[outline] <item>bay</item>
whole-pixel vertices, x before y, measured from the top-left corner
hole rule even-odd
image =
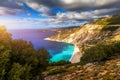
[[[46,38],[55,34],[57,33],[53,31],[47,31],[32,29],[26,29],[22,30],[18,29],[19,30],[8,30],[8,33],[9,31],[12,35],[12,38],[15,39],[21,39],[25,40],[29,42],[29,41],[32,42],[33,46],[34,44],[34,47],[36,50],[40,48],[44,48],[47,49],[47,50],[51,56],[51,57],[50,61],[53,62],[57,62],[62,60],[69,61],[69,59],[70,59],[72,55],[74,50],[74,46],[71,44],[66,43],[62,42],[58,42],[45,40],[43,39]]]

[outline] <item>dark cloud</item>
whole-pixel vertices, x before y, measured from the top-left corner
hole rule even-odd
[[[37,9],[38,4],[39,5],[44,5],[50,8],[58,7],[63,8],[65,9],[75,11],[73,10],[83,9],[90,8],[95,9],[100,8],[104,8],[108,7],[108,8],[112,6],[112,7],[115,6],[119,6],[120,8],[119,2],[120,4],[120,0],[108,0],[110,1],[106,0],[25,0],[25,2],[35,9]],[[37,6],[35,6],[36,4]]]
[[[23,4],[22,0],[0,0],[0,13],[1,15],[6,14],[15,15],[16,13],[24,10]]]
[[[47,16],[50,20],[43,21],[43,23],[47,24],[48,25],[52,25],[52,27],[55,23],[55,25],[59,25],[60,26],[65,24],[66,25],[71,24],[78,25],[82,22],[80,21],[88,21],[96,19],[101,17],[105,17],[110,15],[115,14],[120,12],[120,0],[0,0],[0,15],[3,14],[9,14],[14,15],[18,12],[23,11],[27,8],[25,7],[26,3],[28,8],[28,6],[31,7],[33,9],[39,11],[37,12],[41,12],[44,13],[39,15],[42,16]],[[56,14],[52,12],[54,8],[58,8],[62,9],[66,11],[65,13],[60,12],[56,12]],[[39,23],[39,24],[43,24],[38,22],[42,22],[40,21],[35,21]],[[24,1],[24,5],[23,7],[23,2],[21,1]],[[33,20],[32,18],[31,20]],[[29,9],[28,10],[29,12]]]
[[[0,0],[0,7],[5,7],[15,9],[22,9],[23,8],[22,5],[22,0]]]
[[[117,13],[119,13],[120,12],[120,8],[118,7],[120,7],[119,3],[120,5],[120,0],[108,0],[110,1],[106,0],[25,0],[26,4],[27,4],[34,9],[40,11],[41,13],[42,11],[44,15],[45,14],[49,16],[51,16],[50,12],[51,13],[52,13],[51,10],[53,8],[59,7],[60,8],[64,9],[68,11],[67,13],[56,13],[56,15],[54,15],[57,19],[60,18],[58,19],[62,19],[61,20],[66,18],[67,19],[80,20],[93,19],[106,16],[111,15]]]

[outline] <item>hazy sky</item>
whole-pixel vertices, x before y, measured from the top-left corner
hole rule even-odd
[[[0,0],[0,25],[5,25],[8,27],[6,28],[15,29],[26,29],[24,28],[33,29],[40,29],[57,28],[64,27],[77,26],[87,22],[90,21],[94,20],[101,17],[107,17],[107,16],[115,14],[120,12],[120,0]]]

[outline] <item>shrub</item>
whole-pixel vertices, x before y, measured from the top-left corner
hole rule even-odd
[[[63,65],[70,64],[70,62],[62,60],[58,62],[53,62],[48,65],[52,66],[59,66]]]
[[[80,64],[85,65],[83,64],[94,62],[98,62],[103,61],[111,57],[116,55],[120,55],[120,42],[114,42],[109,44],[101,43],[100,43],[90,48],[85,50],[85,52],[81,58],[81,59],[80,62],[81,60]]]
[[[102,31],[114,31],[118,29],[119,28],[120,28],[119,26],[106,26],[102,28]]]
[[[37,80],[39,77],[39,80],[41,79],[41,75],[42,71],[44,71],[48,65],[49,63],[49,61],[48,61],[50,57],[47,51],[44,49],[35,50],[33,47],[32,43],[30,42],[25,41],[20,39],[16,40],[13,40],[10,33],[9,34],[3,26],[1,29],[0,27],[0,80]]]
[[[54,70],[49,72],[48,75],[53,75],[63,73],[68,71],[64,69],[60,69],[58,70]]]

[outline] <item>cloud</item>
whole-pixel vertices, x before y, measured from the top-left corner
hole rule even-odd
[[[4,25],[8,28],[6,29],[38,29],[49,28],[46,26],[47,27],[42,27],[46,25],[43,23],[47,21],[47,19],[43,19],[31,18],[8,18],[0,17],[0,25]],[[20,23],[20,27],[19,25]],[[35,27],[34,28],[34,26],[35,26]]]
[[[65,21],[58,20],[53,18],[46,19],[42,19],[38,18],[40,19],[36,18],[13,18],[15,19],[11,18],[4,18],[0,17],[0,25],[4,25],[8,28],[6,29],[43,29],[56,28],[60,28],[69,27],[78,26],[83,24],[86,22],[81,22],[81,23],[78,21],[69,20]],[[20,26],[17,25],[20,24]]]
[[[119,11],[119,8],[112,8],[108,9],[100,9],[91,11],[77,12],[73,11],[75,12],[60,13],[57,13],[57,14],[56,18],[59,19],[64,20],[62,19],[75,20],[87,20],[96,19],[102,17],[108,16],[110,13],[114,12]]]
[[[96,9],[101,8],[110,7],[114,5],[115,4],[120,3],[120,1],[118,0],[108,0],[110,1],[106,0],[75,0],[77,1],[70,0],[66,1],[68,0],[60,0],[62,1],[61,5],[62,4],[64,5],[62,7],[68,10],[74,10],[83,9],[83,10],[87,8],[88,9]],[[71,1],[71,3],[69,3],[67,2]],[[72,1],[73,1],[73,2],[72,3]]]
[[[118,6],[120,2],[120,0],[108,0],[110,1],[106,0],[25,0],[26,3],[30,6],[34,8],[35,9],[37,9],[39,6],[44,5],[51,8],[58,7],[63,8],[67,10],[76,10],[81,9],[92,8],[96,8],[94,9],[99,8],[101,8],[114,6]],[[34,4],[37,5],[33,7],[33,6],[30,5]]]
[[[110,1],[106,0],[24,0],[26,4],[35,10],[39,11],[43,13],[42,16],[46,16],[50,18],[52,18],[44,23],[48,24],[46,25],[52,25],[50,24],[57,25],[59,28],[59,24],[61,26],[69,25],[70,23],[74,25],[78,23],[84,23],[84,21],[88,21],[103,17],[107,17],[107,16],[115,14],[120,12],[120,8],[118,7],[120,7],[119,3],[120,5],[120,0],[108,0]],[[53,8],[59,8],[67,11],[65,12],[57,12],[56,14],[52,15],[52,9],[55,9]]]
[[[0,15],[8,14],[13,15],[17,14],[16,13],[24,10],[23,5],[23,4],[22,0],[0,0]]]
[[[22,4],[22,0],[0,0],[0,7],[4,7],[14,9],[21,9],[22,7],[21,8]]]
[[[29,17],[33,17],[31,19],[21,19],[17,20],[17,23],[15,20],[11,20],[14,21],[16,25],[13,25],[12,22],[7,24],[9,24],[15,26],[17,26],[17,24],[20,24],[25,27],[27,26],[28,28],[30,25],[32,29],[32,26],[37,26],[37,28],[41,26],[46,26],[48,29],[48,27],[52,28],[61,27],[75,26],[80,25],[86,22],[87,21],[93,20],[99,18],[104,17],[115,14],[120,12],[120,0],[4,0],[0,0],[0,15],[7,14],[14,15],[18,13],[23,11],[25,13],[26,11],[28,15],[27,18]],[[36,18],[43,16],[47,17],[48,18],[43,20],[39,19],[33,19],[35,18],[34,14],[36,13],[34,12],[38,12]],[[31,9],[26,8],[26,3],[29,7],[33,8]],[[64,12],[60,11],[60,9],[66,11]],[[25,9],[29,9],[28,10],[24,11]],[[22,2],[24,1],[24,3]],[[35,11],[33,11],[34,9]],[[40,15],[39,13],[40,11]],[[59,11],[56,11],[57,10]],[[33,13],[33,16],[32,15]]]
[[[35,8],[37,10],[42,12],[46,14],[48,13],[50,9],[47,7],[43,5],[39,5],[38,3],[34,3],[34,2],[30,4],[28,3],[30,6],[31,7]]]
[[[4,7],[0,7],[0,15],[8,14],[11,15],[16,15],[17,12],[21,12],[21,10],[19,9],[12,9]]]
[[[120,12],[120,8],[118,7],[120,7],[119,3],[120,5],[120,0],[108,0],[110,1],[106,0],[25,0],[26,4],[27,4],[34,9],[39,11],[42,12],[43,12],[43,16],[53,17],[53,16],[57,18],[58,19],[66,19],[70,20],[68,19],[79,20],[87,20],[94,19],[102,17],[113,14]],[[52,10],[50,9],[56,8],[56,7],[67,10],[67,12],[65,13],[57,13],[54,15],[50,15],[52,14]]]

